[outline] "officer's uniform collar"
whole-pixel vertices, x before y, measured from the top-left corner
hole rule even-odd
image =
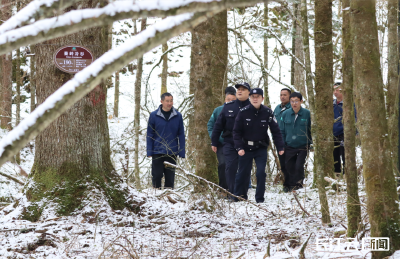
[[[241,101],[238,99],[236,99],[236,103],[237,102],[241,105],[242,109],[243,107],[248,105],[249,101],[249,99],[244,100],[246,101]]]
[[[255,111],[261,111],[265,109],[265,107],[262,103],[261,105],[259,110],[258,110],[250,103],[249,107],[250,105],[250,109],[254,110]]]
[[[343,100],[338,103],[337,104],[337,99],[334,99],[333,102],[334,105],[339,104],[343,104]]]

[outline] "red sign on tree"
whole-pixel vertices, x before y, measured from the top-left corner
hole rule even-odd
[[[93,56],[91,52],[87,49],[81,46],[75,45],[69,46],[64,46],[60,48],[55,52],[54,57],[54,61],[57,67],[61,70],[68,73],[76,73],[82,70],[88,66],[93,62]]]

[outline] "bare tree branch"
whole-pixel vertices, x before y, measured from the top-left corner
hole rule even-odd
[[[37,21],[38,20],[56,15],[58,13],[62,10],[72,5],[79,0],[53,0],[52,2],[47,0],[37,0],[31,2],[25,7],[16,14],[6,21],[0,26],[0,34],[14,29],[24,25],[33,18]]]
[[[9,175],[2,172],[0,172],[0,175],[5,177],[21,185],[24,185],[24,183],[16,178],[14,177]]]
[[[233,7],[242,7],[263,2],[268,2],[268,0],[219,0],[198,1],[192,0],[187,2],[163,1],[161,5],[159,0],[148,0],[134,3],[130,1],[115,1],[103,8],[95,9],[87,9],[72,11],[60,16],[39,21],[21,28],[3,33],[0,37],[0,55],[7,53],[15,49],[20,47],[38,43],[48,40],[67,35],[83,30],[110,24],[115,21],[126,19],[133,19],[151,17],[157,16],[160,17],[196,12],[213,12],[226,9]]]
[[[47,127],[52,122],[75,103],[82,98],[97,86],[104,79],[110,76],[113,72],[123,68],[133,60],[170,39],[180,34],[193,28],[215,14],[215,12],[206,12],[208,13],[186,14],[174,17],[170,17],[148,28],[115,49],[111,50],[98,59],[89,66],[77,74],[70,80],[49,97],[15,128],[6,135],[0,142],[0,166],[10,159],[32,139]],[[224,10],[222,8],[216,12]]]

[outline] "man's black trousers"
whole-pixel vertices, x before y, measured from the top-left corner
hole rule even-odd
[[[334,145],[335,147],[333,152],[334,158],[334,172],[336,173],[340,173],[342,172],[341,167],[341,159],[343,163],[343,172],[344,174],[345,162],[344,143],[344,134],[338,136],[334,136]]]
[[[228,189],[227,182],[226,184],[225,167],[225,159],[223,149],[223,145],[220,143],[217,147],[217,152],[216,152],[218,163],[218,172],[219,182],[219,186],[225,189]]]
[[[287,179],[285,179],[285,185],[289,187],[296,187],[294,186],[302,187],[303,185],[303,181],[305,177],[304,172],[304,165],[306,160],[307,154],[307,148],[302,148],[298,149],[287,146],[285,148],[285,163],[287,174]]]
[[[169,167],[165,167],[164,163],[165,161],[170,163],[176,165],[176,156],[174,155],[156,154],[152,156],[152,183],[154,188],[161,188],[161,182],[164,175],[165,177],[165,183],[164,187],[167,188],[174,188],[175,168]]]
[[[223,146],[223,151],[225,159],[225,174],[226,178],[227,188],[228,191],[233,194],[234,193],[235,183],[236,174],[238,169],[238,165],[239,157],[238,153],[234,147],[233,143],[225,142]]]

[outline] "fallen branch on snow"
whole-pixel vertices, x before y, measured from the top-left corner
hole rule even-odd
[[[5,177],[21,185],[24,185],[25,183],[21,181],[14,177],[4,173],[0,172],[0,175]]]
[[[187,175],[198,179],[214,187],[215,187],[225,193],[242,201],[248,202],[249,203],[254,206],[271,214],[276,217],[276,216],[273,212],[266,209],[255,203],[233,194],[216,184],[209,181],[203,178],[193,174],[186,172],[185,170],[178,166],[170,163],[168,162],[164,162],[164,164],[178,169],[185,173]]]

